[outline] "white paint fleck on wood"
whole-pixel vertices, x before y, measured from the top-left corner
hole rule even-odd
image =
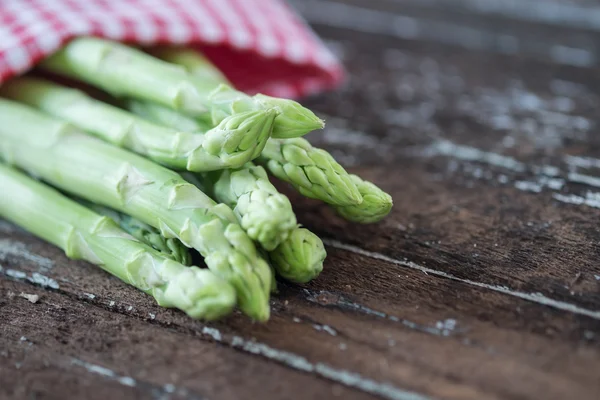
[[[17,257],[29,261],[33,263],[42,270],[46,271],[50,269],[54,266],[54,261],[45,257],[40,256],[29,251],[27,247],[24,243],[10,239],[0,239],[0,260],[7,260],[8,256]]]
[[[536,182],[526,181],[518,181],[516,182],[515,183],[515,188],[519,189],[519,190],[532,192],[536,193],[540,193],[542,190],[543,186],[540,184]]]
[[[436,328],[441,330],[443,336],[450,336],[456,329],[457,325],[457,321],[454,319],[449,318],[445,320],[436,322]]]
[[[590,67],[594,65],[596,61],[594,55],[591,51],[584,49],[560,45],[556,45],[551,48],[551,57],[555,62],[580,67]]]
[[[600,193],[596,192],[587,192],[584,197],[572,194],[567,195],[558,193],[553,194],[553,198],[561,202],[576,205],[584,205],[595,208],[600,208]]]
[[[121,384],[127,386],[136,387],[137,383],[132,377],[120,375],[110,369],[94,364],[90,363],[77,359],[72,359],[72,364],[85,368],[88,372],[100,375],[106,378],[116,381]]]
[[[36,272],[32,274],[32,276],[27,278],[27,280],[35,284],[39,285],[43,287],[48,287],[54,289],[59,289],[59,285],[56,280],[53,279],[38,273]]]
[[[512,157],[506,156],[491,152],[487,152],[470,146],[465,146],[456,144],[448,140],[438,140],[423,151],[422,156],[435,156],[439,155],[448,156],[465,161],[469,161],[478,162],[498,167],[516,172],[522,172],[526,171],[526,165]]]
[[[26,279],[27,278],[27,274],[21,271],[16,270],[12,269],[7,269],[5,273],[8,276],[15,279],[22,280]]]
[[[568,175],[568,179],[570,182],[579,183],[598,188],[600,188],[600,178],[588,175],[577,173],[569,173]]]
[[[595,168],[600,168],[600,159],[594,158],[568,155],[564,157],[566,164],[574,168],[582,168],[586,169]]]
[[[156,386],[147,382],[138,381],[130,376],[122,375],[108,368],[81,360],[72,357],[71,364],[83,368],[90,373],[95,374],[116,382],[124,386],[133,387],[138,387],[151,390],[152,397],[156,399],[169,399],[171,394],[176,394],[184,398],[196,399],[199,398],[184,387],[178,387],[170,383],[160,386]]]
[[[36,294],[29,294],[21,292],[18,296],[28,300],[30,302],[34,304],[38,302],[39,298],[40,297]]]
[[[337,331],[331,327],[327,325],[318,324],[314,324],[312,325],[315,330],[325,332],[332,336],[337,336]]]

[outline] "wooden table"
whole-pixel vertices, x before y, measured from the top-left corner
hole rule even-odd
[[[5,222],[0,222],[0,399],[98,399],[121,398],[160,399],[368,399],[600,399],[600,137],[597,126],[600,104],[599,37],[600,9],[593,1],[375,0],[297,0],[292,2],[346,64],[351,78],[344,88],[305,102],[328,120],[326,131],[309,135],[312,142],[329,149],[350,170],[372,180],[394,195],[395,207],[388,219],[376,225],[359,226],[341,221],[323,204],[303,199],[289,191],[301,222],[324,238],[329,253],[324,272],[316,281],[303,286],[280,283],[280,292],[272,301],[272,320],[267,324],[253,324],[239,313],[219,323],[194,322],[179,312],[158,308],[151,299],[85,262],[69,261],[60,251]],[[39,295],[39,301],[32,303],[23,295]]]

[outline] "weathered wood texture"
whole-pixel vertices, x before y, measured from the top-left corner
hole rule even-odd
[[[492,0],[308,1],[292,1],[346,64],[351,79],[343,89],[308,100],[307,104],[328,119],[326,131],[309,135],[312,142],[330,149],[350,170],[378,183],[393,195],[396,204],[389,218],[378,225],[358,226],[339,220],[327,206],[301,198],[282,186],[292,198],[302,223],[325,238],[329,255],[321,278],[304,286],[280,283],[280,293],[272,299],[273,319],[266,325],[253,324],[238,314],[217,323],[194,322],[177,311],[159,309],[151,299],[88,264],[69,260],[58,250],[0,220],[0,398],[303,399],[307,398],[462,399],[597,399],[600,394],[600,229],[600,142],[597,125],[600,97],[596,55],[600,9],[593,1],[526,1],[514,12]],[[39,294],[39,302],[31,303],[19,294]]]

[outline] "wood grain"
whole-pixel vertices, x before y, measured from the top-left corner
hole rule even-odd
[[[61,251],[0,220],[0,398],[89,398],[228,399],[248,398],[289,399],[322,398],[427,400],[434,399],[596,399],[600,388],[600,276],[597,220],[600,215],[600,142],[596,134],[600,99],[596,61],[596,27],[546,15],[519,13],[497,6],[495,11],[477,6],[487,2],[434,0],[423,1],[292,1],[347,66],[350,79],[342,89],[306,100],[306,104],[328,120],[325,131],[308,135],[312,143],[328,149],[351,171],[373,181],[393,195],[395,205],[390,217],[377,225],[359,226],[340,220],[328,206],[302,198],[280,183],[280,188],[291,197],[301,223],[323,237],[329,254],[321,277],[307,285],[279,284],[279,292],[272,300],[272,320],[267,324],[254,324],[238,313],[217,323],[194,322],[178,311],[160,309],[150,298],[87,263],[68,260]],[[594,22],[580,10],[598,10],[592,1],[528,1],[529,6],[568,9],[573,18]],[[587,63],[568,61],[556,51],[571,47],[587,51]],[[465,45],[465,32],[487,39]],[[317,10],[337,10],[335,17],[323,18]],[[41,296],[35,304],[22,297],[21,293]],[[406,36],[412,22],[417,34]],[[429,33],[421,29],[422,25],[435,27]]]

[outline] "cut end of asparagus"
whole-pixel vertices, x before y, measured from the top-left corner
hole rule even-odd
[[[325,124],[323,120],[317,117],[314,113],[297,102],[289,99],[277,98],[260,94],[253,96],[264,108],[276,108],[280,111],[280,115],[275,120],[272,136],[275,138],[293,138],[302,136],[312,131],[324,128]]]
[[[321,272],[323,268],[323,263],[326,257],[326,252],[323,243],[319,237],[305,228],[297,228],[291,233],[289,238],[269,254],[278,274],[285,279],[297,283],[305,283],[317,277]]]
[[[161,297],[160,305],[175,307],[180,309],[193,318],[208,320],[215,320],[231,313],[236,303],[236,296],[233,287],[210,271],[196,267],[188,267],[184,268],[178,268],[179,272],[170,278],[165,287]]]
[[[388,215],[393,206],[393,201],[391,196],[372,183],[364,180],[354,174],[350,176],[356,185],[363,198],[363,202],[358,205],[344,206],[336,207],[337,212],[344,218],[350,221],[365,224],[378,222]]]

